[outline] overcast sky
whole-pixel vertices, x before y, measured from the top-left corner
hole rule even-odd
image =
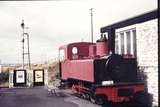
[[[91,41],[90,34],[90,8],[94,8],[93,11],[94,36],[94,42],[98,39],[100,35],[100,28],[109,24],[141,14],[152,10],[157,9],[157,0],[73,0],[59,0],[54,1],[12,1],[14,2],[8,1],[0,1],[0,59],[2,63],[22,63],[22,45],[21,41],[22,37],[22,30],[20,26],[22,19],[24,19],[26,26],[29,27],[28,32],[30,36],[30,40],[31,62],[33,63],[51,59],[57,57],[58,49],[59,46],[72,42],[83,41]]]

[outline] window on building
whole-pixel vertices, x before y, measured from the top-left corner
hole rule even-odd
[[[119,43],[118,39],[118,35],[116,35],[115,38],[115,53],[120,53],[118,52],[119,48],[118,43]]]
[[[135,57],[137,55],[136,44],[136,30],[134,30],[136,29],[132,30],[133,36],[133,53]]]
[[[123,46],[125,46],[124,41],[124,33],[120,33],[119,37],[120,41],[119,48],[120,46],[121,51],[119,51],[119,54],[124,54],[125,53],[124,50],[125,47]]]
[[[126,41],[127,49],[126,51],[128,51],[125,53],[131,55],[131,38],[130,31],[127,31],[126,34],[126,39],[127,37]]]
[[[130,55],[136,57],[136,29],[134,28],[135,29],[123,30],[125,31],[116,32],[115,41],[115,53],[123,55]]]

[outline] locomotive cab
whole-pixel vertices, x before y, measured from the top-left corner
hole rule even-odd
[[[90,54],[88,53],[91,53],[90,47],[95,45],[95,43],[85,42],[76,42],[78,43],[73,43],[62,46],[59,48],[59,59],[68,60],[73,60],[84,59],[89,58]],[[93,54],[95,53],[93,50]]]

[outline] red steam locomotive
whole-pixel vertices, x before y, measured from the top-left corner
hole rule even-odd
[[[85,98],[89,99],[93,102],[99,104],[106,102],[120,103],[121,102],[128,102],[136,98],[137,98],[137,93],[145,92],[144,91],[145,89],[144,84],[137,81],[137,63],[136,58],[132,57],[124,57],[120,55],[110,53],[108,47],[108,41],[105,35],[102,34],[100,39],[95,42],[97,43],[85,42],[80,42],[72,43],[62,46],[59,49],[60,65],[60,75],[62,82],[62,84],[66,84],[70,87],[72,88],[73,92]]]

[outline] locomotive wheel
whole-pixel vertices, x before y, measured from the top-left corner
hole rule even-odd
[[[82,98],[82,94],[77,93],[77,97]]]
[[[91,97],[90,96],[90,101],[95,104],[96,102],[95,98]]]
[[[88,99],[89,97],[89,95],[85,93],[82,93],[82,98],[84,99]]]
[[[106,99],[105,95],[96,95],[96,104],[101,105],[105,103],[105,97]]]
[[[89,94],[86,94],[86,99],[88,100],[90,98]]]
[[[152,95],[148,94],[150,93],[144,92],[137,92],[135,96],[134,100],[133,100],[136,105],[136,106],[141,107],[139,106],[147,107],[151,107],[152,105],[153,100]]]
[[[85,99],[85,95],[86,94],[82,93],[81,98]]]
[[[104,104],[104,96],[100,95],[96,95],[95,97],[91,96],[93,97],[90,97],[90,101],[95,104],[101,105]]]
[[[104,103],[102,98],[96,98],[96,104],[101,105]]]

